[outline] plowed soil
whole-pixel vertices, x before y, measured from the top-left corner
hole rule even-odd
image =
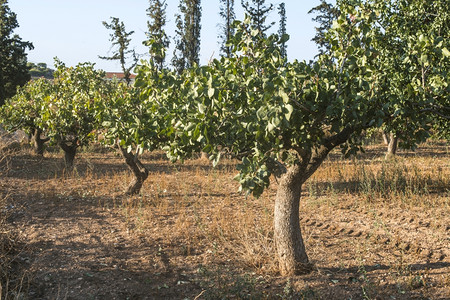
[[[19,299],[450,299],[450,215],[449,188],[430,181],[430,192],[417,191],[427,204],[408,203],[408,196],[374,199],[343,184],[328,184],[328,178],[316,178],[313,186],[305,186],[301,202],[301,225],[309,256],[315,267],[310,274],[284,278],[277,273],[272,238],[272,212],[276,183],[258,200],[237,192],[237,182],[233,181],[235,162],[226,160],[216,170],[200,159],[174,165],[164,159],[160,152],[144,156],[143,161],[150,170],[150,175],[139,196],[129,197],[122,193],[131,177],[119,156],[112,153],[84,152],[77,157],[76,172],[67,174],[62,170],[61,153],[47,153],[44,158],[36,157],[27,149],[10,155],[1,162],[0,196],[4,201],[0,210],[15,234],[14,246],[6,249],[11,261],[7,285],[3,279],[1,296]],[[437,163],[443,173],[441,179],[450,174],[448,147],[429,153],[423,148],[417,153],[401,152],[400,158]],[[361,159],[382,161],[383,148],[379,147]],[[333,168],[334,161],[330,160],[325,168]]]

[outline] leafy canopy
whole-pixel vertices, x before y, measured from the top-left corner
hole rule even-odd
[[[34,49],[32,43],[23,41],[17,34],[13,34],[14,30],[19,26],[16,14],[10,10],[7,0],[0,0],[0,105],[3,105],[6,99],[12,96],[16,93],[17,86],[23,86],[30,78],[28,72],[26,51]]]

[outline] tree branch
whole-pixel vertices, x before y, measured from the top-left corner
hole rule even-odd
[[[309,160],[305,170],[303,178],[303,182],[307,180],[319,167],[323,162],[328,155],[330,151],[339,145],[344,143],[348,140],[350,136],[355,130],[353,127],[347,126],[340,132],[334,135],[324,139],[322,145],[314,150]]]

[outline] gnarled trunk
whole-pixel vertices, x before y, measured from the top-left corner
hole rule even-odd
[[[390,133],[389,142],[387,151],[385,159],[389,159],[394,157],[396,154],[397,149],[398,145],[398,138],[396,134],[392,133]]]
[[[274,219],[274,230],[276,247],[280,271],[282,275],[291,275],[311,272],[311,268],[302,237],[299,219],[299,208],[302,185],[302,172],[299,166],[292,166],[281,178],[278,188],[275,202]]]
[[[42,132],[43,131],[39,128],[36,128],[32,136],[33,141],[34,145],[34,150],[36,155],[38,155],[43,156],[44,152],[44,146],[47,141],[49,141],[49,139],[48,137],[43,139],[41,138]]]
[[[72,170],[74,165],[74,161],[76,154],[78,146],[78,141],[76,138],[74,141],[68,142],[63,141],[59,143],[59,144],[61,148],[64,152],[64,158],[65,166],[66,170]]]
[[[145,167],[133,153],[129,152],[125,149],[119,145],[118,145],[121,155],[123,156],[128,167],[131,171],[134,176],[127,189],[125,194],[130,195],[134,195],[139,193],[142,187],[144,181],[148,178],[149,172]]]
[[[275,202],[274,219],[274,235],[280,271],[281,275],[290,275],[306,273],[312,271],[312,265],[309,261],[302,236],[299,220],[299,209],[302,185],[307,179],[311,177],[324,161],[331,150],[348,140],[348,139],[355,130],[351,127],[346,127],[340,132],[324,139],[322,145],[313,150],[303,149],[297,149],[299,160],[300,162],[291,166],[281,177],[278,188]]]

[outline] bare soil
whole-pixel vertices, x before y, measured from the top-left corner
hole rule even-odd
[[[399,155],[404,164],[428,180],[421,190],[407,192],[408,181],[401,191],[375,192],[355,187],[350,170],[363,161],[372,173],[383,167],[383,147],[375,147],[357,159],[344,160],[336,153],[304,188],[301,209],[301,225],[309,256],[316,268],[310,274],[285,278],[277,274],[272,233],[272,213],[276,183],[258,200],[237,192],[238,186],[233,179],[236,161],[225,160],[216,170],[200,159],[174,165],[167,161],[161,153],[152,153],[144,156],[143,161],[151,172],[139,196],[122,196],[131,177],[120,157],[111,152],[100,153],[90,151],[77,156],[75,173],[65,174],[62,170],[62,153],[47,153],[43,159],[25,149],[0,161],[0,198],[5,200],[0,209],[9,229],[14,232],[14,246],[0,248],[10,258],[6,280],[2,277],[0,298],[13,299],[450,299],[450,210],[448,178],[450,174],[448,146],[421,147],[417,153],[403,152]],[[428,174],[430,166],[437,170]]]

